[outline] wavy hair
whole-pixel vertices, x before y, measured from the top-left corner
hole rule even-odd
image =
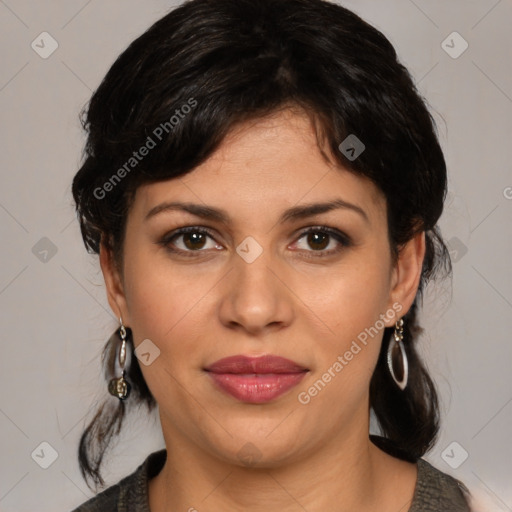
[[[370,385],[370,402],[389,449],[414,462],[433,446],[440,427],[437,390],[415,348],[421,330],[416,314],[426,283],[437,275],[451,275],[450,257],[437,225],[443,209],[447,185],[446,164],[437,136],[435,122],[406,68],[401,64],[390,41],[378,30],[344,7],[324,0],[189,0],[166,14],[137,39],[117,58],[83,111],[82,124],[88,135],[82,164],[71,185],[84,244],[89,252],[98,254],[102,243],[113,254],[115,263],[122,269],[123,245],[127,214],[139,185],[183,176],[208,158],[235,125],[292,106],[302,109],[311,119],[319,139],[340,165],[373,181],[386,197],[389,240],[394,259],[404,244],[421,231],[426,233],[426,250],[420,284],[413,305],[404,318],[404,343],[409,363],[409,383],[404,391],[399,390],[388,373],[385,354],[394,329],[386,327],[381,350]],[[103,486],[100,468],[103,455],[122,424],[126,408],[142,402],[152,409],[156,403],[144,380],[137,359],[133,358],[128,377],[134,390],[126,403],[109,396],[83,433],[79,444],[79,462],[83,477]],[[338,148],[349,134],[355,134],[367,147],[356,160],[349,160]],[[130,171],[126,165],[135,150],[147,143],[149,137],[158,144]],[[107,378],[111,377],[116,345],[111,337],[102,354]]]

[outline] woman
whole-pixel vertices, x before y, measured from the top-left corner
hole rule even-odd
[[[91,99],[84,125],[88,132],[85,160],[72,185],[85,247],[99,256],[110,306],[121,324],[105,346],[104,359],[109,396],[83,434],[78,451],[84,478],[103,486],[100,468],[104,452],[120,428],[127,408],[144,402],[150,410],[157,404],[166,448],[150,455],[135,472],[81,506],[75,511],[232,511],[469,511],[469,493],[464,485],[420,458],[433,446],[439,427],[436,389],[415,349],[419,332],[416,309],[426,284],[440,269],[450,273],[449,256],[437,226],[446,193],[446,165],[429,112],[388,39],[349,10],[322,0],[191,0],[172,11],[131,44],[116,61]],[[383,436],[368,434],[371,410]]]

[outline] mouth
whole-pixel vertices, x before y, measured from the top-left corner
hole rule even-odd
[[[222,359],[203,369],[209,374],[217,388],[238,400],[249,403],[264,403],[274,400],[288,391],[299,383],[309,370],[301,365],[283,357],[268,355],[257,357],[239,355]]]

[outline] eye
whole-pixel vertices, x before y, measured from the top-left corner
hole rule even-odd
[[[202,249],[217,248],[222,247],[217,244],[213,244],[213,247],[208,247],[206,244],[208,238],[214,240],[213,236],[209,230],[194,226],[180,228],[180,229],[164,237],[159,243],[165,247],[169,251],[173,253],[184,253],[188,256],[186,253],[197,252],[201,252]],[[176,243],[175,240],[180,240],[181,237],[181,243]]]
[[[323,257],[332,255],[340,252],[343,248],[351,245],[351,241],[349,237],[340,231],[324,226],[314,226],[302,232],[297,242],[304,239],[309,246],[313,248],[313,251],[308,251],[306,252],[320,253],[313,256],[315,257]],[[331,245],[334,245],[334,248],[327,250],[325,249]]]
[[[211,231],[205,228],[196,226],[188,226],[177,230],[167,235],[158,243],[163,246],[171,253],[179,253],[185,256],[194,256],[194,253],[203,252],[207,249],[216,249],[221,250],[222,246],[216,242],[214,236]],[[312,257],[323,257],[332,255],[351,245],[351,241],[349,237],[340,231],[326,226],[316,226],[309,228],[301,233],[295,244],[298,244],[301,240],[305,238],[307,244],[314,249],[305,251],[307,252],[319,253]],[[214,242],[208,247],[208,239]],[[327,250],[325,249],[333,244],[334,248]]]

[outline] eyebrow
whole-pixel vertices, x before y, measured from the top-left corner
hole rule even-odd
[[[280,217],[279,222],[284,223],[302,219],[331,211],[337,209],[348,209],[357,213],[364,218],[367,223],[370,223],[368,216],[363,208],[339,198],[327,202],[302,204],[285,210]],[[204,205],[191,203],[175,202],[164,202],[152,208],[145,216],[145,221],[163,212],[174,211],[184,211],[201,218],[213,220],[225,224],[230,224],[230,219],[229,214],[224,210]]]

